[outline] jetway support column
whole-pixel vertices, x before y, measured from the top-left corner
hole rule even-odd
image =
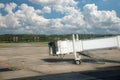
[[[78,64],[82,63],[81,62],[81,55],[80,57],[79,53],[76,52],[76,40],[78,40],[78,34],[74,35],[73,33],[73,51],[75,59],[75,63]]]

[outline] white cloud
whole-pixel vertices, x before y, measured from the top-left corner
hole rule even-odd
[[[37,12],[41,10],[35,10],[34,7],[29,6],[26,4],[22,4],[19,8],[21,9],[19,10],[15,13],[16,15],[19,19],[19,22],[20,20],[24,27],[25,26],[32,26],[33,27],[45,24],[47,23],[44,23],[48,21],[44,18],[42,17],[44,16],[39,16],[39,12]]]
[[[19,27],[21,24],[19,22],[17,17],[13,14],[9,14],[5,16],[1,16],[0,14],[0,26],[1,28],[5,28],[10,29]]]
[[[5,9],[6,12],[11,13],[12,13],[12,10],[16,8],[17,4],[13,3],[9,3],[11,4],[6,4]]]
[[[63,16],[62,22],[66,24],[64,25],[69,25],[66,27],[73,28],[81,28],[79,27],[83,28],[85,25],[85,21],[83,19],[84,15],[83,17],[82,13],[76,10],[75,12],[73,9],[73,12],[72,10],[70,14],[65,16],[64,18]]]
[[[42,10],[43,15],[45,13],[51,13],[51,8],[47,7],[44,7]]]
[[[15,28],[19,27],[21,25],[18,20],[18,19],[14,13],[12,11],[17,5],[14,3],[9,3],[11,4],[6,4],[5,9],[6,12],[7,10],[8,14],[4,16],[0,15],[0,28],[12,29]]]
[[[39,4],[43,6],[48,8],[49,6],[49,10],[51,8],[56,11],[63,13],[67,11],[69,11],[65,8],[72,7],[76,7],[77,4],[78,3],[73,0],[28,0],[34,3]]]
[[[2,7],[3,9],[5,5],[2,3],[0,3],[0,10]]]
[[[5,18],[0,14],[0,29],[2,27],[6,27],[5,23],[4,25]]]
[[[86,4],[88,5],[84,6],[84,10],[83,13],[87,24],[92,28],[107,29],[111,30],[109,31],[116,29],[120,30],[120,18],[118,17],[117,16],[115,11],[114,10],[110,11],[101,10],[103,11],[98,10],[97,6],[94,4]]]
[[[77,3],[73,0],[28,0],[34,3],[39,4],[45,6],[54,6],[57,5],[66,6],[70,5],[68,6],[75,6],[76,4]]]
[[[74,31],[72,30],[71,32],[71,29],[76,29],[74,30],[78,29],[82,29],[86,27],[83,27],[87,25],[86,24],[84,20],[82,19],[84,18],[83,15],[77,7],[77,2],[74,0],[30,0],[31,2],[39,4],[45,7],[48,7],[52,9],[50,10],[54,10],[63,14],[64,14],[66,15],[59,19],[50,20],[52,19],[49,20],[49,27],[53,28],[51,29],[55,28],[53,29],[57,31],[58,29],[59,31],[57,32],[62,33],[60,32],[65,33],[67,32],[67,31],[72,33]],[[50,28],[49,30],[51,30]],[[52,34],[52,31],[51,32]]]
[[[55,34],[60,33],[58,34],[71,33],[81,33],[85,32],[90,33],[97,33],[102,31],[106,33],[119,33],[120,31],[120,18],[119,18],[114,10],[110,11],[102,10],[98,10],[97,6],[94,4],[88,4],[84,6],[83,11],[83,12],[78,9],[77,6],[77,2],[74,0],[30,0],[30,1],[41,5],[44,7],[41,9],[36,9],[32,6],[28,6],[27,4],[22,4],[19,6],[16,5],[18,4],[13,3],[5,4],[0,8],[4,8],[8,13],[7,14],[3,16],[1,12],[0,15],[0,29],[2,30],[0,33],[39,33],[45,34],[43,33],[50,34]],[[52,13],[53,10],[64,14],[64,16],[60,18],[58,18],[48,19],[43,16],[46,13]],[[17,10],[13,12],[13,8],[14,9],[17,7]]]

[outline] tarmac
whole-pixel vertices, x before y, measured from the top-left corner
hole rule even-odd
[[[58,56],[50,56],[48,47],[46,43],[41,43],[37,42],[39,43],[1,43],[0,46],[0,75],[1,79],[0,80],[62,80],[60,79],[67,80],[120,80],[120,58],[120,49],[116,49],[100,50],[86,52],[86,54],[88,54],[92,56],[93,58],[82,56],[82,64],[78,65],[77,66],[74,62],[74,55],[66,55],[63,59]]]

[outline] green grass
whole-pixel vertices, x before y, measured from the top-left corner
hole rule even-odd
[[[31,42],[29,43],[0,43],[0,48],[5,48],[18,47],[33,47],[31,46],[36,47],[43,47],[48,46],[48,42]]]

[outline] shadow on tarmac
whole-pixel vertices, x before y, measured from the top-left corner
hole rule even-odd
[[[120,80],[120,66],[114,66],[112,67],[108,67],[98,68],[95,70],[89,71],[75,72],[68,73],[56,74],[41,76],[30,77],[15,79],[9,79],[12,80]]]
[[[95,63],[100,62],[107,63],[105,62],[112,63],[120,63],[120,61],[111,60],[103,59],[81,59],[82,62],[89,63]],[[58,62],[66,62],[73,63],[75,61],[72,59],[62,59],[58,58],[60,59],[52,58],[48,58],[46,59],[42,59],[43,61],[52,63],[56,62],[60,63]]]

